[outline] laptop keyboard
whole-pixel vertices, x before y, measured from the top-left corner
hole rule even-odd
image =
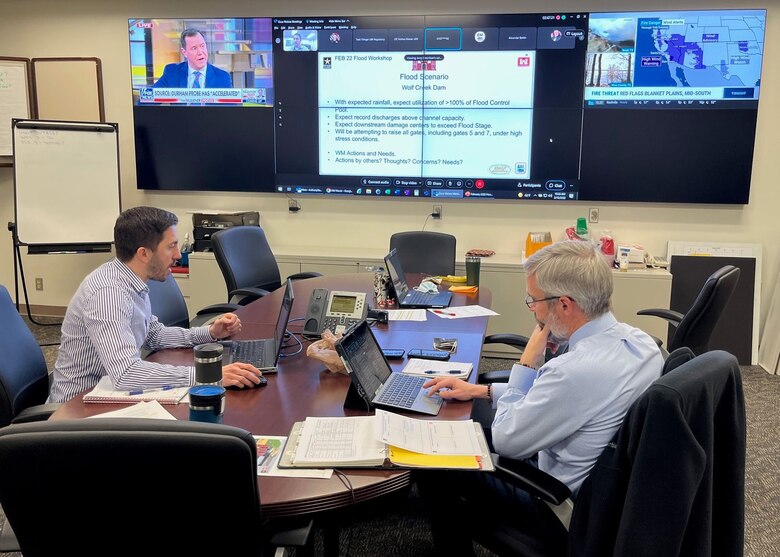
[[[265,340],[241,340],[239,341],[233,341],[231,347],[231,360],[234,362],[242,362],[249,363],[257,367],[263,367],[266,342]]]
[[[396,376],[391,385],[386,385],[380,394],[376,399],[375,402],[406,408],[411,408],[417,396],[419,390],[427,378],[401,374],[395,374]]]
[[[422,305],[429,304],[435,296],[436,294],[427,293],[414,290],[410,290],[404,300],[404,304],[411,304],[415,305],[422,304]]]

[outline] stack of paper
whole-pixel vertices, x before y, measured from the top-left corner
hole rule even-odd
[[[481,426],[472,421],[419,420],[377,409],[375,416],[341,417],[308,417],[305,422],[295,423],[278,464],[279,468],[342,467],[417,467],[474,470],[492,470],[493,466]]]

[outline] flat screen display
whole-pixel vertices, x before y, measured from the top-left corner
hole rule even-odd
[[[383,198],[555,200],[627,201],[744,204],[748,202],[760,87],[766,12],[762,10],[691,11],[467,15],[282,17],[206,20],[130,20],[137,149],[139,153],[139,186],[157,189],[210,189],[220,191],[274,191],[285,194]],[[193,68],[206,60],[232,77],[231,87],[209,86],[207,65],[205,88],[194,86]],[[184,128],[203,125],[209,148],[193,145],[180,135]],[[185,181],[173,175],[188,158],[196,175]],[[190,68],[171,89],[172,66]],[[171,145],[177,134],[188,146]]]
[[[218,191],[273,191],[274,176],[273,105],[274,101],[273,51],[271,45],[271,20],[267,18],[213,18],[163,19],[129,19],[128,24],[138,187],[146,189]]]

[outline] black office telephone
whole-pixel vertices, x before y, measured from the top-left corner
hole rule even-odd
[[[303,334],[309,336],[320,336],[324,330],[328,329],[335,333],[343,332],[351,326],[366,318],[368,309],[366,302],[366,294],[360,292],[334,291],[318,288],[313,291],[308,307],[303,330]]]

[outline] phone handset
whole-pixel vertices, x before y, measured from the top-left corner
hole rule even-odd
[[[366,318],[368,309],[366,302],[366,294],[361,292],[331,291],[319,288],[313,291],[308,307],[304,325],[303,334],[313,336],[320,336],[326,328],[337,334],[343,332],[351,326]]]

